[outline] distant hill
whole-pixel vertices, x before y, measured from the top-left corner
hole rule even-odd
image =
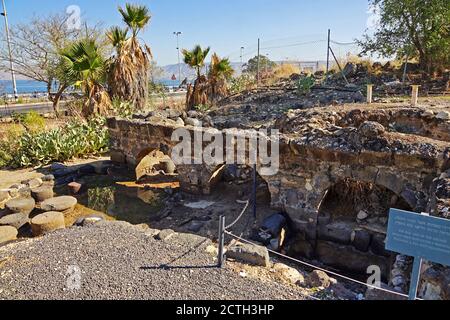
[[[163,71],[162,74],[155,80],[170,80],[174,74],[178,79],[179,69],[178,64],[172,64],[161,67]],[[286,63],[293,64],[297,64],[303,67],[308,68],[308,67],[316,69],[325,69],[326,61],[282,61],[275,62],[279,64]],[[181,71],[182,79],[188,78],[188,80],[194,80],[196,77],[196,71],[187,65],[183,63],[181,66]],[[238,76],[242,74],[242,66],[240,63],[232,62],[231,64],[235,72],[234,76]],[[209,67],[209,63],[205,67],[204,72]]]

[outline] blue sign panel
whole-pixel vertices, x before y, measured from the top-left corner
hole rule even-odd
[[[445,265],[450,266],[450,220],[434,217],[419,214],[395,209],[391,209],[389,218],[387,242],[386,247],[387,250],[403,254],[414,257],[418,257],[433,262]]]

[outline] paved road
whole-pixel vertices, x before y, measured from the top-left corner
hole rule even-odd
[[[210,299],[215,300],[238,299],[248,300],[259,299],[303,299],[296,289],[276,283],[241,277],[237,273],[227,269],[219,269],[214,266],[214,258],[204,250],[211,243],[204,238],[186,235],[176,235],[169,240],[163,241],[156,240],[141,228],[120,222],[106,222],[82,228],[76,227],[55,232],[42,238],[8,245],[0,248],[0,299],[114,299],[187,300]],[[79,269],[81,278],[76,274]]]
[[[10,115],[13,113],[24,113],[28,112],[32,110],[36,111],[39,113],[45,113],[52,112],[53,110],[52,104],[48,102],[44,102],[46,103],[25,104],[17,105],[0,105],[0,116],[5,116]],[[65,102],[63,100],[60,104],[60,109],[63,110]]]

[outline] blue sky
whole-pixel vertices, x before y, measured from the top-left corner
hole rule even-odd
[[[267,54],[271,60],[295,59],[300,60],[320,60],[325,58],[326,50],[326,34],[328,28],[332,29],[332,39],[341,42],[350,42],[361,36],[365,29],[369,17],[367,0],[214,0],[147,0],[133,1],[128,2],[146,4],[152,12],[152,21],[141,37],[152,48],[156,61],[161,65],[177,63],[176,42],[172,31],[182,31],[181,48],[190,48],[198,43],[204,46],[209,46],[220,55],[228,56],[234,61],[240,61],[240,47],[245,46],[245,60],[256,54],[257,37],[261,38],[263,50],[261,54]],[[65,12],[68,6],[75,5],[80,7],[83,19],[91,23],[101,21],[105,27],[116,24],[121,24],[120,16],[117,10],[118,5],[123,5],[128,1],[110,0],[6,0],[10,24],[25,22],[34,15],[44,16],[50,13]],[[353,46],[336,46],[335,50],[338,55],[343,55],[348,51],[356,50]]]

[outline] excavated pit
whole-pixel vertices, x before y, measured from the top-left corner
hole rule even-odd
[[[125,163],[134,169],[143,150],[164,150],[168,155],[176,143],[171,141],[172,132],[180,127],[178,118],[194,118],[207,123],[209,127],[214,126],[217,119],[219,128],[278,128],[280,132],[280,169],[275,175],[268,176],[260,175],[270,193],[270,204],[272,209],[284,214],[290,222],[285,244],[282,249],[292,256],[316,259],[330,266],[353,274],[366,275],[367,266],[378,265],[382,272],[383,281],[392,283],[397,290],[405,291],[407,279],[399,284],[399,270],[393,271],[404,258],[384,250],[389,208],[396,208],[417,212],[430,212],[434,215],[444,217],[449,215],[449,200],[441,195],[442,188],[435,179],[448,179],[450,166],[450,106],[448,102],[428,103],[415,108],[404,104],[347,105],[331,106],[324,108],[295,109],[283,104],[265,110],[270,113],[264,122],[257,106],[246,101],[238,106],[214,110],[206,114],[191,112],[187,115],[177,114],[176,119],[167,112],[154,113],[131,120],[112,118],[108,120],[112,143],[112,158],[117,162]],[[217,173],[218,166],[194,165],[185,165],[176,167],[182,191],[209,195],[222,178],[212,179]],[[199,132],[208,132],[208,128],[185,127],[192,136]],[[230,120],[237,115],[242,126]],[[404,273],[409,273],[407,264]]]

